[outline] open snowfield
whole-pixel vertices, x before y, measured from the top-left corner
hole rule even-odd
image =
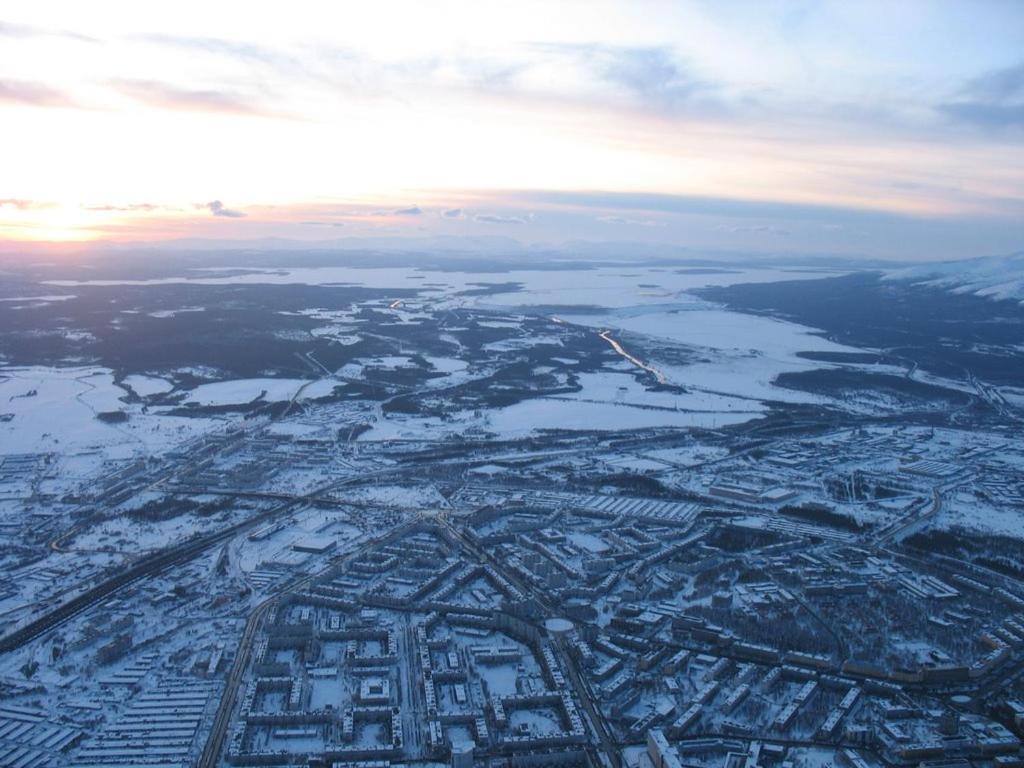
[[[516,270],[499,273],[429,271],[413,268],[322,267],[254,270],[243,274],[221,275],[214,269],[189,276],[137,281],[88,281],[95,285],[149,285],[174,283],[255,285],[260,284],[356,285],[380,289],[416,289],[424,292],[420,301],[433,307],[464,306],[505,311],[528,310],[532,307],[590,307],[607,309],[586,315],[568,314],[568,322],[637,333],[707,352],[710,362],[684,366],[655,363],[671,384],[762,401],[821,402],[822,398],[773,386],[772,382],[779,373],[827,367],[795,356],[797,352],[856,352],[860,350],[830,342],[808,328],[779,320],[723,310],[685,292],[709,286],[821,278],[825,272],[782,268],[761,269],[738,267],[720,271],[614,265],[582,269],[546,270]],[[255,384],[203,385],[188,401],[206,404],[247,402],[260,394]],[[319,330],[319,334],[335,336],[347,344],[355,338],[351,313],[323,313],[323,319],[339,323]],[[482,296],[460,296],[456,294],[489,283],[519,283],[521,289]],[[512,351],[539,340],[513,339],[492,344],[488,351]],[[577,406],[572,422],[587,418],[594,409]],[[481,323],[495,327],[512,327],[515,321],[497,319]],[[284,399],[277,385],[270,385],[266,400]],[[443,363],[437,368],[445,372],[458,372],[456,365]],[[76,281],[57,281],[58,285],[75,285]],[[618,419],[603,417],[601,423],[613,423]],[[395,307],[392,312],[418,313]]]
[[[262,378],[258,379],[240,379],[200,385],[190,392],[184,403],[211,406],[243,404],[260,399],[270,402],[282,401],[291,399],[307,381],[300,379],[283,379]]]
[[[411,509],[434,510],[447,507],[447,503],[435,487],[431,485],[417,486],[408,486],[384,484],[375,484],[355,487],[346,491],[345,498],[351,501],[393,507],[407,510]]]
[[[688,291],[713,285],[725,285],[821,278],[822,272],[772,269],[739,269],[714,273],[681,272],[673,268],[628,267],[616,266],[583,271],[515,272],[506,273],[501,278],[524,283],[521,291],[496,294],[481,298],[478,305],[506,308],[537,306],[591,306],[615,308],[675,302]]]
[[[267,402],[281,402],[295,399],[313,399],[328,396],[341,382],[328,378],[314,380],[273,378],[256,378],[252,379],[236,379],[199,385],[189,393],[183,401],[185,405],[215,406],[242,405],[256,401]]]
[[[582,391],[557,399],[568,399],[597,404],[605,404],[632,412],[643,410],[740,413],[745,414],[758,414],[766,410],[757,402],[712,393],[693,391],[681,393],[651,390],[639,383],[634,374],[636,370],[624,363],[620,372],[583,373],[577,377]]]
[[[612,327],[703,348],[740,353],[758,352],[768,357],[787,357],[795,350],[823,352],[856,352],[860,350],[831,342],[810,328],[776,319],[715,308],[705,303],[694,303],[689,306],[678,309],[665,310],[658,308],[611,312],[592,316],[573,316],[573,322],[582,322],[596,326]]]
[[[968,293],[997,300],[1010,300],[1024,304],[1024,251],[1008,255],[927,264],[895,270],[888,273],[885,278],[893,280],[909,280],[919,284],[948,290],[957,293]]]
[[[708,361],[683,366],[661,363],[654,352],[649,362],[665,376],[668,383],[746,398],[792,402],[822,402],[822,398],[810,394],[776,387],[772,382],[780,373],[828,367],[827,364],[798,357],[797,352],[824,352],[855,353],[863,350],[834,343],[807,327],[775,319],[715,308],[705,303],[694,302],[687,306],[674,309],[637,307],[593,315],[573,316],[572,322],[630,332],[694,348]]]
[[[19,368],[0,368],[0,413],[13,415],[9,420],[0,421],[0,454],[35,453],[59,453],[65,456],[98,450],[105,458],[126,458],[136,455],[158,455],[181,442],[223,425],[217,420],[174,417],[142,412],[141,406],[127,404],[123,399],[128,392],[115,384],[113,372],[102,368],[70,368],[23,367]],[[97,413],[121,409],[130,415],[127,422],[115,424],[104,423],[97,418]]]
[[[961,528],[978,532],[982,534],[995,534],[1024,540],[1024,515],[1019,507],[992,504],[978,498],[976,494],[969,490],[962,489],[948,495],[945,500],[941,511],[934,523],[937,529],[954,529]]]
[[[762,416],[767,409],[760,402],[712,393],[698,392],[679,393],[649,390],[637,380],[632,369],[623,362],[619,370],[579,374],[580,391],[557,396],[533,398],[506,407],[490,409],[482,412],[462,411],[447,419],[410,416],[398,413],[380,414],[370,431],[361,436],[361,440],[418,439],[438,439],[472,429],[496,434],[502,439],[520,437],[546,430],[625,430],[654,427],[702,427],[713,428],[739,423]]]
[[[864,351],[827,340],[815,329],[775,319],[726,310],[686,293],[706,286],[821,278],[826,272],[799,269],[738,267],[719,270],[613,265],[580,269],[518,270],[497,273],[437,271],[410,267],[341,267],[258,269],[235,275],[213,269],[194,272],[187,276],[148,280],[87,281],[95,285],[231,284],[236,285],[337,285],[420,290],[418,298],[397,300],[385,309],[400,322],[413,322],[425,314],[458,306],[487,311],[557,314],[561,306],[563,322],[608,330],[634,359],[623,356],[620,367],[579,377],[582,391],[568,395],[533,399],[478,414],[459,413],[446,420],[381,414],[363,439],[436,438],[473,428],[512,438],[542,429],[627,429],[663,426],[717,427],[757,418],[767,411],[767,401],[829,403],[828,397],[774,386],[778,374],[824,368],[832,364],[800,358],[800,352],[851,353]],[[316,398],[329,394],[337,382],[329,377],[321,380],[254,378],[201,384],[182,400],[185,405],[222,406]],[[366,321],[354,310],[309,309],[299,312],[326,322],[315,333],[348,345],[358,340]],[[477,376],[457,357],[427,357],[433,369],[446,375],[431,380],[423,389],[457,385]],[[352,360],[336,373],[342,378],[361,379],[367,367],[397,370],[415,364],[405,356],[395,355]],[[485,352],[513,354],[541,343],[562,343],[556,336],[525,335],[484,344]],[[684,388],[683,394],[649,391],[635,376],[641,366],[655,372],[666,383]],[[161,381],[135,377],[125,382],[141,395],[160,393]],[[520,288],[487,295],[458,295],[486,284],[502,285],[515,282]],[[516,328],[515,318],[499,317],[479,322],[483,327]],[[640,342],[622,334],[648,336],[650,343]],[[684,363],[678,351],[694,360]]]
[[[144,398],[149,396],[167,393],[173,389],[173,384],[165,379],[158,377],[139,375],[130,375],[124,378],[123,383],[132,389],[135,393]]]
[[[760,412],[693,412],[644,409],[598,402],[550,398],[537,398],[500,409],[490,411],[484,427],[505,436],[521,436],[542,430],[619,430],[658,427],[691,427],[714,428],[747,421],[758,416]]]

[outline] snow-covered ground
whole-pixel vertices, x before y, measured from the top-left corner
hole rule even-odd
[[[696,272],[670,267],[630,267],[618,265],[583,269],[545,270],[515,270],[504,272],[433,271],[410,267],[336,267],[259,269],[242,274],[220,275],[211,270],[198,275],[142,280],[54,280],[47,283],[57,286],[94,285],[158,285],[175,284],[208,285],[284,285],[293,284],[320,285],[335,284],[381,289],[420,289],[433,304],[441,301],[450,305],[508,308],[534,306],[578,306],[621,307],[672,302],[687,291],[709,286],[723,286],[732,284],[820,278],[826,274],[819,270],[738,268],[729,270]],[[459,292],[479,289],[480,284],[519,283],[520,290],[480,296],[452,296]]]
[[[114,383],[114,373],[108,369],[95,367],[9,367],[0,369],[0,413],[10,414],[12,418],[0,421],[0,454],[37,453],[57,453],[67,457],[77,453],[99,452],[106,459],[116,459],[161,454],[171,447],[206,432],[223,426],[223,422],[209,419],[176,417],[143,411],[140,405],[125,403],[127,391]],[[97,414],[121,410],[129,416],[123,423],[107,423],[97,418]]]
[[[572,399],[536,398],[490,412],[484,423],[485,428],[505,436],[520,436],[541,430],[617,430],[659,427],[691,427],[714,428],[736,423],[741,423],[759,415],[760,411],[752,410],[741,412],[697,412],[642,409],[602,402],[590,402]]]
[[[260,399],[270,402],[290,400],[308,380],[288,379],[258,378],[260,379],[242,379],[202,384],[190,392],[183,403],[210,406],[244,404]]]
[[[519,270],[497,273],[435,271],[409,267],[343,267],[262,269],[234,275],[212,269],[180,277],[138,281],[123,280],[87,281],[91,284],[153,285],[175,283],[218,285],[294,284],[363,286],[377,289],[420,290],[419,297],[374,304],[405,324],[454,306],[498,311],[507,316],[479,321],[485,327],[513,329],[519,324],[509,313],[534,314],[540,306],[570,323],[608,331],[626,350],[620,367],[580,378],[583,390],[573,395],[535,399],[478,414],[463,413],[446,420],[379,414],[366,439],[438,437],[471,428],[511,436],[541,429],[622,429],[657,426],[720,426],[756,418],[766,411],[768,401],[836,404],[827,397],[774,385],[779,374],[825,368],[832,364],[804,359],[799,352],[852,353],[865,351],[831,342],[818,330],[788,322],[724,309],[686,293],[705,286],[820,278],[825,272],[802,269],[736,267],[716,271],[666,267],[612,265],[581,269]],[[219,406],[323,397],[339,382],[329,377],[321,379],[248,379],[201,384],[184,398],[184,405]],[[356,309],[331,310],[312,308],[298,312],[323,322],[313,333],[345,345],[355,343],[367,325]],[[444,377],[433,378],[424,390],[463,383],[481,374],[456,357],[430,357],[427,362]],[[417,364],[405,355],[355,359],[336,372],[340,378],[361,379],[367,368],[398,369]],[[523,335],[483,345],[485,351],[510,355],[541,343],[561,344],[557,335]],[[654,371],[663,382],[685,388],[685,394],[651,393],[633,377],[641,367]],[[138,375],[125,381],[138,395],[159,394],[168,383]],[[458,295],[486,284],[518,283],[519,289],[488,295]],[[845,407],[860,412],[871,405],[851,403]],[[55,281],[60,285],[75,285],[75,281]]]
[[[666,363],[658,360],[657,352],[652,353],[650,363],[665,375],[668,383],[758,400],[817,402],[823,400],[813,394],[775,387],[772,382],[780,373],[828,367],[824,364],[798,357],[797,352],[828,352],[855,353],[863,350],[838,344],[825,339],[814,329],[775,319],[725,310],[695,301],[675,309],[638,307],[604,313],[572,317],[572,321],[600,328],[618,329],[694,348],[704,361],[685,365]]]
[[[961,528],[983,534],[994,534],[1024,540],[1024,513],[1018,508],[992,504],[982,500],[971,490],[964,488],[952,493],[945,499],[941,512],[935,522],[935,527],[941,529],[954,529]]]
[[[820,278],[822,271],[777,268],[767,269],[690,270],[667,267],[629,267],[617,265],[584,269],[520,270],[498,273],[428,271],[415,268],[324,267],[255,270],[241,275],[223,275],[211,269],[196,276],[138,281],[93,281],[89,284],[163,284],[179,282],[194,284],[347,284],[382,289],[431,289],[410,308],[397,302],[388,309],[406,322],[424,315],[417,307],[471,306],[481,309],[530,312],[532,307],[595,307],[594,314],[568,316],[568,322],[627,331],[698,349],[708,361],[686,366],[656,362],[669,383],[707,391],[700,397],[692,393],[678,408],[690,411],[721,410],[722,418],[675,414],[662,416],[664,425],[706,425],[736,422],[738,412],[755,413],[764,410],[758,401],[741,408],[725,400],[707,402],[715,393],[762,400],[813,402],[822,400],[812,395],[774,387],[771,382],[779,373],[823,366],[797,357],[799,351],[859,351],[830,342],[809,329],[790,323],[719,309],[685,292],[712,285]],[[574,403],[560,403],[555,415],[551,403],[521,404],[494,414],[491,427],[504,433],[506,425],[522,432],[521,418],[536,416],[555,427],[580,424],[596,419],[603,429],[625,423],[635,426],[659,424],[654,413],[621,415],[621,408],[609,410],[583,400],[609,400],[607,396],[581,393]],[[209,405],[246,403],[258,397],[266,387],[266,401],[288,399],[300,385],[296,380],[252,380],[201,385],[185,402]],[[314,333],[348,344],[358,339],[359,325],[352,312],[312,309],[302,313],[327,322]],[[545,341],[559,343],[555,336],[548,339],[529,337],[508,339],[486,345],[487,352],[513,352]],[[435,383],[450,385],[466,379],[462,360],[432,358],[435,369],[450,376]],[[402,367],[402,359],[357,360],[339,371],[343,377],[360,377],[363,366]],[[520,289],[484,296],[456,295],[485,283],[518,283]],[[515,328],[516,321],[496,318],[481,325],[497,328]],[[56,281],[63,286],[75,281]]]
[[[931,263],[889,272],[886,277],[893,280],[909,280],[920,284],[947,289],[955,293],[967,293],[995,299],[1014,300],[1024,304],[1024,251],[1014,254],[946,262]]]
[[[137,394],[141,397],[145,398],[153,395],[164,394],[172,390],[174,385],[165,379],[159,377],[139,375],[130,375],[124,378],[123,383],[129,387]]]

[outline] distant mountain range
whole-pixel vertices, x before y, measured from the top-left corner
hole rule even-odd
[[[314,241],[279,238],[225,240],[195,238],[136,242],[100,241],[88,243],[24,243],[0,241],[0,269],[9,260],[18,265],[25,256],[46,257],[71,252],[135,259],[177,257],[189,263],[220,254],[227,265],[263,267],[304,262],[309,266],[374,266],[421,265],[426,261],[458,268],[502,270],[587,263],[708,266],[795,267],[810,269],[881,272],[886,280],[902,281],[1000,300],[1014,300],[1024,305],[1024,251],[1007,255],[915,264],[835,253],[777,253],[697,249],[669,243],[576,240],[559,243],[527,243],[504,236],[348,237]]]
[[[985,257],[956,261],[924,264],[888,272],[885,278],[893,280],[907,280],[916,284],[942,288],[958,293],[967,293],[999,300],[1013,300],[1024,304],[1024,251],[1008,255]]]
[[[531,259],[542,260],[554,257],[566,261],[636,262],[676,264],[680,262],[701,266],[712,266],[717,264],[769,266],[776,265],[848,269],[890,269],[907,263],[839,253],[764,252],[699,248],[663,242],[569,240],[561,242],[526,242],[503,236],[413,236],[346,237],[320,240],[306,240],[282,238],[232,239],[185,238],[149,241],[97,241],[76,243],[0,241],[0,256],[48,256],[76,253],[93,255],[170,254],[178,255],[222,253],[231,255],[314,254],[382,254],[461,259],[466,257]]]

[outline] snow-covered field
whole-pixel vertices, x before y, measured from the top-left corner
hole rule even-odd
[[[708,361],[684,366],[654,361],[670,383],[706,391],[702,398],[692,394],[677,407],[688,411],[721,410],[721,419],[693,414],[663,414],[661,423],[654,413],[630,413],[624,418],[619,407],[609,409],[583,400],[609,400],[607,396],[581,393],[574,403],[523,404],[495,413],[490,427],[503,432],[506,425],[522,431],[522,418],[539,417],[556,427],[596,420],[604,428],[615,428],[619,423],[680,425],[736,422],[739,412],[758,413],[764,409],[757,401],[741,408],[727,400],[708,401],[714,395],[729,395],[751,399],[811,402],[821,400],[812,395],[774,387],[771,382],[781,372],[823,367],[795,356],[800,351],[859,351],[828,342],[811,330],[791,323],[719,309],[685,292],[705,286],[820,278],[823,272],[798,269],[764,269],[690,270],[666,267],[630,267],[617,265],[580,269],[548,270],[516,270],[500,273],[430,271],[413,268],[322,267],[255,270],[239,275],[222,275],[212,269],[193,276],[137,281],[93,281],[89,284],[264,284],[355,285],[381,289],[417,289],[425,292],[419,301],[436,309],[449,306],[529,312],[531,307],[600,307],[594,314],[567,316],[570,322],[637,333],[699,350]],[[253,380],[201,385],[185,402],[209,405],[246,403],[259,397],[264,386],[266,401],[288,399],[301,384],[294,380]],[[351,313],[312,309],[305,313],[329,322],[315,333],[351,344],[359,335]],[[521,289],[483,296],[459,296],[455,294],[488,283],[519,283]],[[485,348],[492,352],[510,352],[539,343],[540,339],[521,338],[492,343]],[[403,361],[389,359],[352,363],[340,372],[342,376],[359,377],[365,364],[400,368]],[[464,362],[454,359],[431,360],[437,370],[463,379]],[[389,309],[406,321],[423,315],[397,304]],[[495,319],[482,324],[498,328],[515,327],[515,321]],[[75,281],[56,281],[61,285],[73,285]]]
[[[490,411],[484,427],[501,435],[520,436],[541,430],[561,429],[566,430],[617,430],[659,427],[692,427],[713,428],[746,421],[761,414],[759,411],[733,412],[698,412],[651,410],[600,402],[590,402],[572,399],[536,398],[504,408]]]
[[[828,397],[775,386],[778,375],[831,366],[799,357],[800,352],[855,353],[863,350],[834,343],[817,330],[781,320],[727,310],[686,293],[705,286],[820,278],[829,273],[804,269],[738,267],[720,270],[614,265],[580,269],[516,270],[498,273],[434,271],[409,267],[338,267],[259,269],[231,275],[214,268],[179,277],[137,281],[125,280],[87,281],[95,285],[229,284],[248,285],[338,285],[421,291],[416,299],[393,301],[385,309],[400,323],[414,322],[430,313],[458,306],[512,313],[561,312],[562,321],[612,333],[633,359],[623,355],[621,366],[581,377],[582,392],[555,398],[537,398],[479,414],[461,413],[448,420],[379,414],[365,440],[436,437],[472,428],[502,435],[520,435],[540,429],[623,429],[659,426],[720,426],[754,419],[766,412],[768,401],[827,403]],[[329,394],[337,382],[329,377],[321,379],[248,379],[200,384],[183,399],[184,405],[221,406],[315,398]],[[348,345],[356,342],[367,328],[356,310],[309,309],[298,312],[324,322],[313,334]],[[424,390],[462,383],[478,375],[457,357],[429,357],[433,370],[446,375],[431,380]],[[362,379],[366,368],[398,369],[415,364],[406,356],[355,359],[336,372],[340,378]],[[509,355],[544,342],[561,343],[556,336],[527,335],[484,344],[484,351]],[[686,389],[682,395],[648,391],[635,377],[638,367],[648,367],[666,383]],[[124,382],[142,396],[160,393],[168,383],[145,377],[132,377]],[[520,288],[489,295],[457,295],[485,284],[518,284]],[[515,328],[517,321],[506,316],[480,321],[484,327]],[[76,285],[75,281],[55,281],[60,285]]]
[[[167,393],[173,389],[173,384],[165,379],[158,377],[139,375],[130,375],[124,378],[123,383],[132,389],[135,393],[144,398],[155,395]]]
[[[583,316],[573,316],[572,321],[600,328],[618,329],[694,348],[705,361],[682,366],[661,362],[653,352],[650,363],[665,375],[668,383],[758,400],[816,402],[822,399],[810,394],[776,387],[771,383],[780,373],[827,367],[821,363],[799,358],[797,352],[829,352],[854,353],[864,351],[831,342],[812,329],[793,323],[711,307],[707,304],[692,302],[687,306],[674,309],[655,308],[637,308]]]
[[[962,528],[985,534],[995,534],[1024,540],[1024,512],[1017,507],[1000,506],[984,502],[972,491],[963,489],[949,495],[944,502],[942,510],[935,522],[935,527],[941,529],[951,529]]]
[[[114,383],[114,374],[109,369],[88,367],[74,368],[21,367],[17,368],[0,368],[0,413],[11,414],[11,419],[0,421],[0,454],[37,453],[56,453],[66,456],[78,453],[96,452],[108,459],[161,454],[171,447],[213,429],[223,426],[223,422],[208,419],[175,417],[143,412],[141,406],[124,402],[127,391]],[[122,410],[130,417],[123,423],[106,423],[97,418],[97,413]]]
[[[723,286],[741,283],[756,283],[821,278],[822,272],[772,269],[741,269],[712,273],[681,272],[672,268],[643,268],[612,267],[581,271],[513,272],[501,276],[503,280],[523,282],[522,291],[497,294],[480,298],[478,305],[506,308],[537,306],[590,306],[610,308],[624,308],[668,303],[687,298],[687,291],[714,285]]]
[[[260,399],[270,402],[282,401],[291,399],[307,381],[299,379],[285,379],[262,378],[258,379],[244,379],[202,384],[191,391],[184,401],[185,404],[194,404],[208,406],[243,404]]]

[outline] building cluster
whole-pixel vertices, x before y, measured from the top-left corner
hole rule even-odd
[[[529,599],[492,565],[467,559],[453,534],[429,524],[417,524],[352,556],[276,602],[262,622],[252,650],[225,757],[230,765],[295,765],[314,758],[331,763],[362,763],[411,759],[448,759],[464,765],[482,757],[503,755],[510,759],[553,752],[581,759],[589,737],[554,641],[522,616]]]
[[[481,457],[470,470],[450,471],[448,462],[466,461],[466,443],[403,441],[356,444],[323,414],[308,419],[315,429],[228,430],[202,438],[157,462],[119,462],[94,485],[64,501],[83,530],[106,516],[130,512],[142,486],[186,506],[199,498],[232,534],[184,564],[132,582],[46,634],[41,655],[50,661],[45,677],[27,666],[0,679],[0,693],[18,702],[0,707],[0,765],[118,766],[193,763],[214,722],[228,721],[219,760],[237,768],[263,765],[368,768],[447,762],[456,768],[538,768],[546,766],[797,768],[835,761],[847,767],[1011,768],[1019,765],[1024,716],[1019,683],[1024,665],[1024,588],[1005,552],[973,561],[955,549],[927,554],[905,545],[965,494],[1001,510],[1020,503],[1021,478],[1001,464],[1014,446],[1002,443],[970,448],[929,430],[882,427],[797,439],[729,441],[722,433],[707,436],[711,448],[674,448],[669,440],[607,439],[588,454],[568,437],[554,453],[535,447],[524,457]],[[60,604],[50,585],[110,569],[107,537],[76,544],[44,516],[34,534],[54,555],[20,567],[0,588],[0,601],[32,591],[38,601],[1,615],[14,623]],[[47,471],[45,456],[4,456],[0,492]],[[183,525],[158,502],[144,521],[187,543],[217,526]],[[401,500],[430,484],[433,507],[393,502],[362,474],[401,476],[392,489]],[[614,467],[619,488],[584,481],[595,466]],[[4,521],[0,536],[21,537],[27,524]],[[41,694],[60,704],[43,711],[31,704]],[[549,481],[569,466],[577,484]],[[140,525],[154,539],[137,544],[145,554],[163,540]],[[529,466],[515,486],[505,469]]]

